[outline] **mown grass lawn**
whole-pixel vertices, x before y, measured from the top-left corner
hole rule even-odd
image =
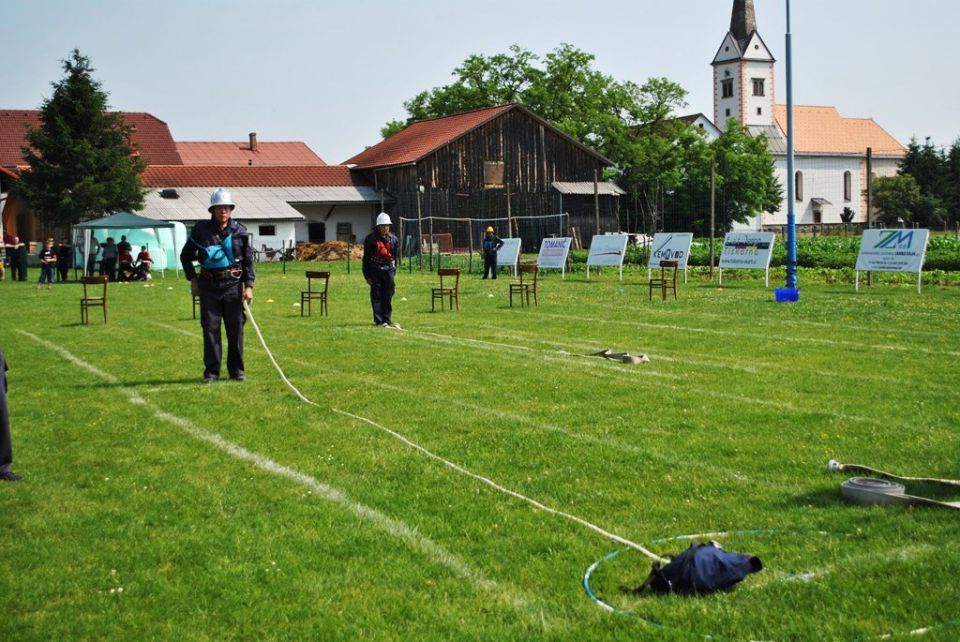
[[[622,283],[608,270],[588,283],[582,274],[543,278],[538,309],[508,308],[506,280],[463,279],[460,313],[430,313],[431,274],[399,274],[394,316],[404,331],[372,328],[366,287],[359,274],[334,265],[329,317],[301,318],[298,303],[304,265],[261,265],[253,310],[269,345],[293,384],[320,407],[303,404],[283,385],[247,323],[247,382],[202,385],[201,339],[184,281],[157,279],[155,288],[111,285],[109,324],[79,325],[79,286],[0,283],[0,343],[7,354],[15,460],[26,482],[0,485],[0,640],[102,639],[675,639],[854,640],[928,629],[924,639],[960,639],[960,525],[956,513],[931,509],[859,507],[842,502],[838,485],[847,477],[824,471],[829,458],[922,476],[960,478],[959,289],[888,284],[855,292],[848,283],[803,282],[799,305],[776,304],[760,278],[726,276],[723,290],[699,275],[681,288],[680,301],[647,301],[644,273],[629,271]],[[767,568],[732,592],[696,599],[635,597],[628,592],[646,576],[647,560],[589,529],[505,495],[418,452],[381,429],[342,413],[368,418],[466,469],[665,554],[687,546],[677,535],[734,531],[717,539],[729,549],[761,556]],[[622,365],[576,355],[606,348],[650,355],[649,365]],[[590,578],[593,591],[622,613],[607,613],[590,600],[581,586],[586,568],[618,549]]]

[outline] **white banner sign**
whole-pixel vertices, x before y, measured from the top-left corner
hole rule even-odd
[[[918,272],[922,271],[930,230],[922,229],[900,229],[898,230],[864,230],[855,269],[859,271]]]
[[[562,238],[544,238],[542,241],[537,262],[540,269],[560,269],[565,275],[565,267],[572,239],[568,237]]]
[[[916,272],[918,294],[921,290],[922,270],[929,238],[929,229],[896,229],[894,230],[864,230],[855,269],[856,271],[855,286],[859,291],[859,271]]]
[[[592,237],[587,263],[587,276],[589,280],[589,269],[591,265],[598,266],[619,267],[621,281],[622,279],[623,261],[625,257],[628,235],[614,234],[612,235],[596,235]]]
[[[678,269],[686,270],[693,237],[693,233],[656,233],[651,244],[651,251],[648,263],[648,269],[658,268],[661,260],[673,260],[678,261]]]
[[[719,264],[719,279],[722,286],[722,272],[723,268],[732,269],[757,269],[766,271],[765,283],[769,287],[769,267],[775,240],[775,234],[771,232],[732,232],[726,234]]]
[[[505,238],[502,245],[499,249],[497,255],[497,266],[510,266],[516,275],[516,267],[518,263],[521,250],[521,238]]]

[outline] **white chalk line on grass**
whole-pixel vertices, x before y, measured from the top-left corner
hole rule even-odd
[[[771,399],[757,398],[725,392],[691,384],[676,385],[652,379],[647,384],[686,394],[693,392],[745,404],[774,408],[802,414],[826,414],[841,420],[887,427],[893,425],[900,425],[914,427],[915,423],[900,422],[889,419],[880,419],[831,411],[820,408],[804,408],[788,402]],[[431,340],[436,342],[489,350],[490,347],[482,345],[483,341],[474,339],[464,340],[457,337],[432,333],[418,333],[410,331],[405,331],[390,334],[397,337]],[[594,363],[584,358],[584,362],[596,368],[616,371],[617,375],[607,372],[594,372],[595,376],[623,381],[623,376],[631,373],[646,374],[652,372],[645,369],[628,369],[602,363]],[[573,364],[570,360],[560,358],[560,363]],[[682,379],[682,377],[668,376],[668,378]]]
[[[540,313],[541,316],[588,323],[602,323],[624,325],[632,327],[658,329],[722,336],[742,337],[754,340],[762,339],[772,341],[803,343],[858,348],[870,350],[882,350],[911,353],[917,352],[939,356],[960,356],[960,352],[956,351],[938,350],[910,345],[871,344],[844,340],[836,340],[813,337],[801,337],[789,335],[778,335],[772,334],[765,330],[754,333],[747,333],[739,331],[683,326],[672,324],[629,321],[591,317],[583,317],[552,313]]]
[[[477,480],[500,492],[525,502],[545,512],[562,517],[581,525],[611,540],[627,546],[656,561],[665,561],[659,556],[638,544],[615,534],[579,517],[563,511],[549,507],[534,499],[500,485],[489,479],[466,469],[430,451],[397,432],[368,418],[332,407],[331,411],[377,428],[396,438],[411,448],[466,476]],[[287,378],[273,356],[248,305],[245,302],[244,307],[261,343],[284,382],[306,403],[319,407],[319,405],[303,396]]]
[[[492,415],[502,419],[528,425],[533,428],[564,435],[572,439],[622,452],[640,455],[669,464],[710,470],[740,482],[748,481],[748,477],[738,470],[716,465],[703,460],[689,461],[681,460],[663,453],[650,450],[619,439],[603,438],[590,433],[580,432],[552,423],[538,420],[529,416],[455,398],[432,395],[423,391],[388,383],[374,377],[319,364],[288,355],[278,354],[279,358],[315,371],[354,379],[368,386],[408,395],[413,395],[425,400],[445,404],[451,404],[484,415]],[[199,333],[194,333],[159,322],[151,322],[155,325],[194,338],[199,338]],[[669,436],[676,434],[665,430],[654,430],[640,427],[638,431],[642,434],[654,433]]]
[[[192,437],[215,447],[236,459],[250,463],[263,470],[294,482],[310,490],[318,496],[342,507],[363,520],[373,524],[386,533],[401,540],[414,549],[463,578],[471,582],[480,589],[496,596],[510,594],[510,604],[519,611],[530,611],[528,601],[515,591],[507,589],[485,576],[439,544],[420,534],[412,527],[371,507],[354,501],[343,491],[327,484],[322,483],[310,476],[283,465],[263,455],[246,449],[225,439],[221,436],[198,427],[188,420],[166,412],[142,398],[136,391],[125,386],[118,385],[118,390],[124,394],[130,402],[151,410],[156,418],[176,426]],[[116,377],[79,358],[64,348],[29,332],[18,329],[17,331],[52,351],[56,352],[73,364],[112,384],[121,383]]]

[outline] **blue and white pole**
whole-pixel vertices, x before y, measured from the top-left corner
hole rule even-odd
[[[794,113],[792,71],[792,38],[790,20],[790,0],[786,0],[786,34],[785,38],[786,52],[787,132],[787,174],[788,196],[787,231],[787,260],[786,289],[797,290],[797,251],[795,201],[795,170],[794,147]]]

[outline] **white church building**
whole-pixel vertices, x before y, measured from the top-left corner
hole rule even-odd
[[[852,223],[866,222],[867,149],[872,149],[872,172],[874,176],[895,176],[906,149],[872,119],[843,117],[833,106],[795,106],[794,111],[795,184],[795,210],[797,224],[839,224],[846,207],[853,212]],[[730,28],[713,60],[714,124],[723,132],[729,119],[738,119],[753,135],[766,134],[784,196],[780,210],[772,214],[764,212],[740,228],[753,229],[785,225],[787,216],[786,105],[775,103],[774,86],[775,60],[757,30],[753,0],[734,0]]]

